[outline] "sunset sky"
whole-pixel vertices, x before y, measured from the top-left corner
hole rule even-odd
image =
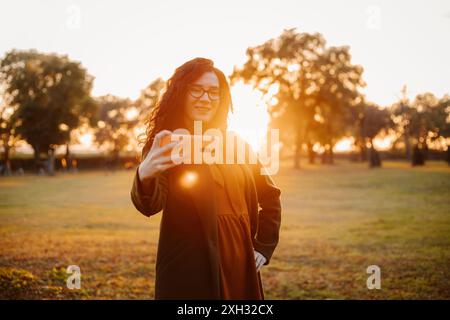
[[[80,1],[50,0],[36,1],[2,1],[0,24],[0,56],[13,48],[24,49],[35,48],[40,51],[61,53],[81,62],[95,78],[93,95],[111,94],[125,97],[136,98],[141,90],[154,79],[160,76],[166,79],[178,65],[196,56],[210,57],[227,74],[231,73],[233,66],[244,62],[247,47],[257,45],[280,34],[284,29],[296,27],[299,31],[323,34],[329,45],[350,45],[354,62],[364,66],[364,78],[368,86],[364,90],[368,99],[381,105],[387,105],[398,99],[402,86],[407,83],[411,96],[424,91],[430,91],[440,96],[449,91],[450,77],[450,1],[444,0],[410,1],[349,0],[341,1],[301,1],[297,0],[257,1]],[[247,107],[256,95],[242,88],[235,98],[236,109]],[[265,118],[264,111],[258,117]]]
[[[364,65],[365,70],[364,77],[368,84],[366,91],[369,99],[382,105],[394,101],[403,84],[408,84],[412,93],[429,90],[439,95],[449,91],[450,77],[450,1],[444,0],[410,1],[349,1],[301,1],[297,0],[257,1],[71,1],[58,0],[27,1],[2,1],[0,24],[0,55],[13,48],[36,48],[41,51],[64,53],[82,62],[95,77],[94,95],[109,93],[136,98],[141,90],[153,79],[160,76],[167,78],[179,64],[195,56],[211,57],[227,74],[231,72],[233,65],[244,61],[246,48],[263,42],[280,34],[283,29],[294,27],[306,32],[321,32],[331,45],[350,45],[354,62]]]

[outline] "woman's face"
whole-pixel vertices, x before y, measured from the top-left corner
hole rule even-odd
[[[191,127],[194,121],[202,121],[206,123],[213,119],[217,111],[219,104],[220,89],[219,88],[219,82],[218,78],[214,72],[205,72],[195,81],[188,87],[185,104],[185,119]]]

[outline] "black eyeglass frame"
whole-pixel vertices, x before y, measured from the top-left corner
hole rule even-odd
[[[200,86],[196,85],[192,85],[188,87],[188,93],[193,97],[197,99],[200,99],[206,92],[208,96],[208,98],[212,101],[216,101],[220,100],[220,91],[217,93],[217,97],[215,98],[210,95],[211,94],[210,90],[219,90],[215,87],[207,90]],[[198,96],[197,96],[192,93],[192,89],[195,89],[201,90],[201,94]]]

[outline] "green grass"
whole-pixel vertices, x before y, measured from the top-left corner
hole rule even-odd
[[[282,191],[282,224],[280,241],[270,265],[263,268],[262,275],[266,299],[450,299],[450,170],[445,162],[430,162],[424,168],[412,168],[405,162],[385,162],[382,169],[368,169],[365,164],[338,162],[335,166],[312,165],[305,164],[299,171],[284,166],[274,179]],[[134,171],[120,171],[110,175],[99,171],[49,177],[33,176],[0,178],[0,296],[8,298],[109,299],[152,299],[154,294],[154,268],[161,213],[149,219],[137,212],[131,204],[129,193]],[[65,287],[65,267],[73,264],[81,267],[81,290],[70,290]],[[381,290],[368,290],[366,286],[366,267],[377,264],[381,269]]]

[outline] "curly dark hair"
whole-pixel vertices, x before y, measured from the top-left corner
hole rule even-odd
[[[204,58],[195,58],[178,67],[167,82],[165,90],[156,105],[151,111],[148,119],[145,123],[147,127],[145,133],[144,146],[142,152],[142,160],[147,155],[153,143],[155,135],[162,130],[166,129],[172,131],[178,128],[183,128],[184,124],[183,120],[184,114],[184,104],[188,86],[191,84],[206,72],[214,72],[218,78],[219,82],[220,97],[218,109],[214,117],[207,125],[208,128],[216,128],[225,132],[227,127],[227,122],[228,112],[233,110],[230,89],[227,79],[223,72],[216,68],[212,60]]]

